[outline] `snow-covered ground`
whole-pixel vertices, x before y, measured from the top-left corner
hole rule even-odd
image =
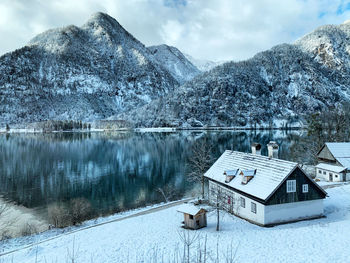
[[[254,225],[228,214],[224,214],[221,220],[221,231],[215,232],[216,216],[214,212],[208,213],[208,227],[195,231],[188,231],[190,238],[198,235],[190,248],[190,253],[194,258],[197,254],[200,240],[202,249],[206,235],[207,237],[207,262],[215,262],[219,251],[219,262],[226,262],[225,258],[229,255],[228,251],[236,251],[235,262],[348,262],[350,251],[348,247],[350,232],[350,184],[338,187],[328,189],[329,196],[325,201],[325,218],[265,228]],[[182,214],[177,213],[177,206],[144,215],[127,219],[78,232],[46,242],[32,248],[22,250],[0,258],[0,262],[73,262],[79,262],[179,262],[183,254],[183,243],[180,238],[185,230],[181,229]]]

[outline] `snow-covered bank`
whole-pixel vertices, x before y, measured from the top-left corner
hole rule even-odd
[[[161,209],[188,201],[192,199],[192,197],[165,203],[164,202],[126,211],[103,217],[92,219],[84,222],[80,225],[71,226],[64,228],[53,228],[47,231],[43,232],[39,234],[28,236],[22,236],[17,238],[7,239],[0,242],[0,263],[2,263],[1,259],[1,255],[19,249],[43,242],[53,239],[58,238],[62,235],[67,235],[93,227],[97,227],[103,224],[107,224],[116,221],[139,215],[153,212],[155,210]],[[24,215],[23,219],[29,220],[24,211]],[[20,216],[19,212],[15,215],[18,217]],[[22,207],[23,211],[27,209]],[[43,231],[48,229],[46,227]]]
[[[6,238],[11,238],[25,235],[29,235],[35,233],[42,232],[48,229],[48,223],[37,215],[33,210],[7,202],[0,198],[0,240]]]
[[[350,232],[350,213],[348,208],[350,204],[350,185],[328,189],[329,197],[325,201],[325,212],[326,218],[277,226],[272,228],[262,228],[225,213],[221,220],[221,231],[216,233],[216,215],[212,211],[208,216],[208,227],[197,231],[189,231],[190,236],[198,234],[197,240],[191,245],[190,252],[192,256],[196,256],[199,239],[202,247],[206,235],[207,237],[207,262],[214,262],[219,251],[219,258],[223,261],[229,250],[237,251],[235,258],[237,262],[347,262],[350,255],[347,245]],[[183,256],[183,244],[180,237],[183,230],[179,227],[184,216],[176,211],[178,207],[172,207],[167,209],[85,230],[44,243],[32,248],[22,250],[10,255],[0,258],[4,262],[58,262],[66,262],[75,254],[74,258],[75,262],[174,262],[174,258]]]

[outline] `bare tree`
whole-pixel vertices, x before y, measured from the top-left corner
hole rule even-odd
[[[204,186],[205,180],[204,173],[210,168],[213,159],[211,155],[212,149],[208,143],[208,142],[203,140],[198,142],[194,143],[191,156],[189,160],[189,164],[191,171],[187,174],[189,182],[190,181],[195,182],[199,182],[201,185],[201,191],[202,199],[204,199]]]
[[[220,231],[220,220],[224,214],[220,211],[224,210],[232,214],[239,214],[240,206],[240,199],[232,192],[225,189],[218,185],[214,184],[212,184],[211,186],[210,184],[209,195],[209,203],[213,206],[213,210],[210,211],[216,211],[217,220],[216,231]]]
[[[224,253],[225,259],[225,263],[234,263],[236,259],[236,255],[238,250],[239,245],[238,245],[234,248],[232,239],[230,243],[227,247],[225,255]]]
[[[183,258],[183,262],[189,263],[190,261],[190,248],[199,237],[199,236],[198,232],[194,232],[189,230],[184,230],[178,232],[179,237],[182,242],[184,246]]]
[[[216,231],[219,231],[220,227],[220,210],[222,210],[224,206],[223,205],[223,195],[222,188],[217,186],[215,194],[216,202],[215,207],[217,216],[217,220]]]
[[[164,187],[158,187],[157,190],[163,197],[166,203],[167,203],[173,199],[177,194],[177,192],[174,188],[169,185],[165,185]]]
[[[79,248],[80,247],[76,248],[75,243],[75,237],[74,235],[72,245],[72,249],[70,250],[67,246],[67,262],[73,263],[77,262],[77,258],[79,257]]]

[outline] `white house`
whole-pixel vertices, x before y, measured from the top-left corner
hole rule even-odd
[[[350,145],[349,141],[344,143],[327,143],[321,148],[317,154],[317,157],[319,162],[316,168],[316,176],[327,181],[341,182],[342,181],[350,181]]]
[[[277,158],[278,145],[272,141],[268,145],[269,156],[226,150],[205,174],[209,182],[209,203],[216,204],[219,198],[224,209],[234,214],[258,225],[267,226],[277,224],[321,217],[323,216],[323,200],[327,194],[320,186],[301,169],[297,163],[283,160]]]

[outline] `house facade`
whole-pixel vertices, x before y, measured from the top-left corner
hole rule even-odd
[[[323,201],[327,194],[323,189],[319,186],[299,167],[297,163],[287,161],[271,157],[277,155],[273,153],[269,153],[270,157],[257,154],[253,154],[233,151],[225,151],[221,156],[205,174],[209,182],[209,202],[215,206],[220,199],[220,206],[227,211],[251,222],[263,226],[267,226],[307,219],[319,218],[323,216]],[[249,175],[249,181],[244,175]],[[271,147],[271,151],[276,148]]]
[[[340,182],[345,181],[350,181],[350,143],[325,143],[322,147],[317,154],[318,163],[316,166],[316,177],[328,181]]]

